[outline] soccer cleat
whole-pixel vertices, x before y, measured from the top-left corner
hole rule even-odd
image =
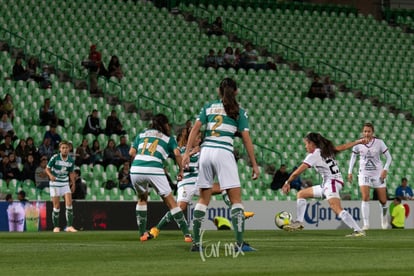
[[[384,230],[388,228],[388,222],[386,216],[382,216],[381,219],[381,226],[383,230],[384,228]]]
[[[77,230],[72,226],[68,226],[70,227],[66,227],[65,231],[68,232],[78,232],[78,230]]]
[[[252,217],[256,214],[253,212],[245,211],[244,214],[245,218],[247,219]]]
[[[236,243],[235,247],[235,251],[238,252],[242,251],[243,252],[251,252],[256,251],[258,250],[254,248],[249,245],[248,243],[244,242],[240,245]]]
[[[347,237],[365,237],[366,235],[364,231],[354,231],[354,232],[348,235],[345,236]]]
[[[160,231],[157,227],[153,227],[149,230],[151,231],[149,232],[153,237],[155,239],[157,238],[160,232]]]
[[[184,237],[184,241],[188,243],[192,242],[193,241],[192,238],[191,234],[186,234]]]
[[[140,241],[143,242],[147,241],[148,240],[153,239],[153,236],[148,232],[146,232],[140,236]]]
[[[304,229],[304,227],[303,223],[302,223],[298,221],[292,221],[290,224],[283,226],[283,230],[291,232],[292,231],[296,231]]]
[[[367,231],[365,230],[369,230],[369,225],[363,225],[362,230]]]
[[[58,227],[54,227],[53,232],[56,233],[60,232],[60,228]]]
[[[193,243],[191,248],[190,251],[193,252],[200,252],[204,249],[201,248],[203,247],[198,244],[194,243]]]

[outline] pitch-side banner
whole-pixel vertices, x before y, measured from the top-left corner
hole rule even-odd
[[[296,201],[248,201],[243,203],[245,210],[255,212],[255,216],[245,221],[245,229],[256,230],[268,230],[276,228],[274,221],[275,214],[281,211],[287,211],[291,213],[294,219],[296,218]],[[307,204],[305,215],[305,229],[346,229],[347,227],[334,213],[326,201],[310,200]],[[215,216],[221,216],[230,219],[230,209],[221,201],[211,201],[207,213],[203,226],[204,229],[216,229],[213,221]],[[359,225],[362,226],[361,201],[342,201],[342,207],[350,213]],[[370,229],[381,229],[381,225],[380,216],[382,212],[378,201],[370,201]],[[414,228],[414,201],[403,201],[406,211],[406,216],[405,228]],[[188,210],[192,215],[194,205]],[[389,211],[387,216],[390,223],[391,217]],[[393,201],[388,201],[388,207]]]

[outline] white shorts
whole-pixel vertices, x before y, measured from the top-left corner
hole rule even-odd
[[[182,185],[184,186],[179,186],[177,190],[177,202],[187,202],[187,203],[192,201],[193,196],[199,196],[199,189],[197,189],[195,185]]]
[[[364,174],[359,174],[358,176],[358,180],[359,186],[368,186],[372,188],[385,188],[386,186],[386,182],[385,178],[382,182],[381,179],[378,177],[368,176],[362,175]]]
[[[131,176],[131,180],[134,188],[139,195],[143,194],[147,192],[148,192],[149,186],[151,186],[157,193],[159,195],[162,197],[166,196],[172,192],[170,191],[172,191],[167,178],[165,175],[157,175],[137,174],[133,174],[132,172]]]
[[[238,173],[238,169],[235,158],[233,153],[227,150],[222,149],[218,148],[213,148],[203,147],[200,152],[199,165],[199,173],[197,182],[196,186],[199,188],[212,188],[214,181],[216,175],[220,184],[221,190],[240,187],[240,179]]]
[[[329,200],[329,199],[334,198],[340,198],[340,190],[342,190],[343,186],[343,181],[338,180],[334,179],[328,179],[326,182],[320,185],[312,186],[314,198],[325,198]]]
[[[71,193],[71,191],[69,187],[69,183],[68,183],[63,186],[61,186],[57,187],[55,183],[56,182],[50,181],[49,188],[50,186],[50,196],[53,197],[58,197],[63,196],[68,193]],[[63,184],[59,182],[59,185],[61,185]]]

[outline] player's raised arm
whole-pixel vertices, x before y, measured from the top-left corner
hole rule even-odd
[[[366,144],[367,142],[368,141],[364,138],[363,138],[350,142],[340,145],[339,145],[335,147],[336,151],[343,151],[353,147],[354,146],[360,144]]]

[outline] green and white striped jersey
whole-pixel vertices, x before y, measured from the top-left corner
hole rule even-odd
[[[64,160],[59,152],[58,154],[54,154],[49,161],[47,165],[48,168],[50,168],[51,172],[56,178],[55,185],[60,187],[61,186],[65,186],[63,185],[69,183],[69,174],[74,171],[74,167],[75,163],[73,158],[72,157],[68,155],[66,159]]]
[[[197,119],[200,120],[203,125],[206,125],[204,136],[204,141],[201,146],[206,147],[222,148],[233,152],[233,142],[236,131],[248,131],[248,119],[247,112],[241,108],[239,110],[239,115],[237,121],[227,116],[221,100],[217,100],[206,104],[202,109]]]
[[[179,187],[187,185],[195,185],[197,179],[198,173],[198,161],[200,156],[200,152],[198,152],[190,156],[190,162],[188,168],[184,169],[184,175],[182,180],[177,183],[178,188]],[[181,154],[184,154],[186,148],[184,147],[183,146],[180,150]]]
[[[147,129],[138,135],[133,142],[132,147],[136,149],[137,153],[132,163],[131,170],[131,174],[157,174],[155,175],[165,174],[164,171],[163,161],[168,158],[169,155],[173,155],[174,150],[178,148],[177,142],[174,137],[170,137],[157,130],[153,129]]]

